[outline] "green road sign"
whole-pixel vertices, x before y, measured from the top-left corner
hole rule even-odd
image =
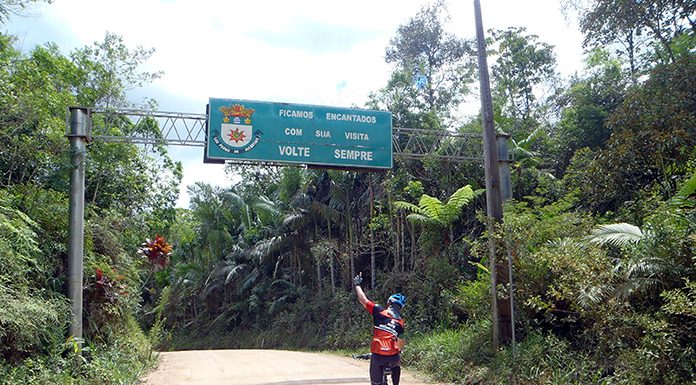
[[[391,113],[382,111],[354,109],[308,105],[211,98],[209,102],[206,154],[210,160],[233,160],[290,163],[325,166],[330,167],[373,168],[388,169],[392,167],[392,128]]]

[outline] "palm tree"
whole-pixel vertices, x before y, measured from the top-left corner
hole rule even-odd
[[[600,245],[611,245],[619,249],[621,257],[616,260],[614,269],[620,276],[622,283],[615,288],[614,294],[625,299],[639,293],[658,294],[663,290],[675,287],[683,283],[684,278],[693,278],[696,274],[696,269],[693,264],[693,254],[691,250],[696,242],[696,221],[693,216],[696,205],[693,201],[696,190],[696,173],[690,179],[684,182],[677,194],[648,218],[643,229],[629,223],[617,223],[598,226],[593,230],[589,240]]]

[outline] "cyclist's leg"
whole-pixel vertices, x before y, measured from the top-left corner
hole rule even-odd
[[[400,375],[401,370],[400,366],[393,366],[391,370],[392,384],[395,385],[399,385]]]
[[[391,368],[391,375],[392,381],[391,381],[393,385],[399,385],[400,375],[401,372],[400,367],[400,355],[398,354],[393,356],[389,356],[389,358],[388,363]]]
[[[376,354],[372,354],[370,358],[370,369],[369,369],[371,385],[383,385],[383,379],[384,361],[382,356]]]

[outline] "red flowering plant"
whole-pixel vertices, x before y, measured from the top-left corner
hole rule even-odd
[[[143,256],[155,272],[165,269],[169,263],[172,252],[172,247],[163,236],[156,235],[154,240],[147,239],[141,246],[138,251],[139,254]]]
[[[101,334],[103,328],[108,325],[116,325],[129,301],[128,285],[125,277],[112,270],[107,265],[107,270],[97,267],[94,268],[94,274],[88,277],[85,288],[85,300],[86,310],[89,314],[88,333],[94,337]]]
[[[92,281],[88,285],[88,289],[91,289],[92,297],[92,301],[101,304],[117,304],[123,297],[127,295],[127,284],[123,281],[126,279],[121,275],[115,275],[113,278],[107,275],[99,268],[95,268],[95,274]]]

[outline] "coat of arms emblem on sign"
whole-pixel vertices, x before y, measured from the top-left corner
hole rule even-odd
[[[248,108],[241,104],[236,104],[229,106],[225,106],[218,108],[223,115],[219,138],[214,139],[220,148],[227,147],[226,152],[239,153],[251,150],[259,141],[260,132],[254,132],[251,118],[255,111],[254,109]],[[222,143],[218,142],[221,138]]]

